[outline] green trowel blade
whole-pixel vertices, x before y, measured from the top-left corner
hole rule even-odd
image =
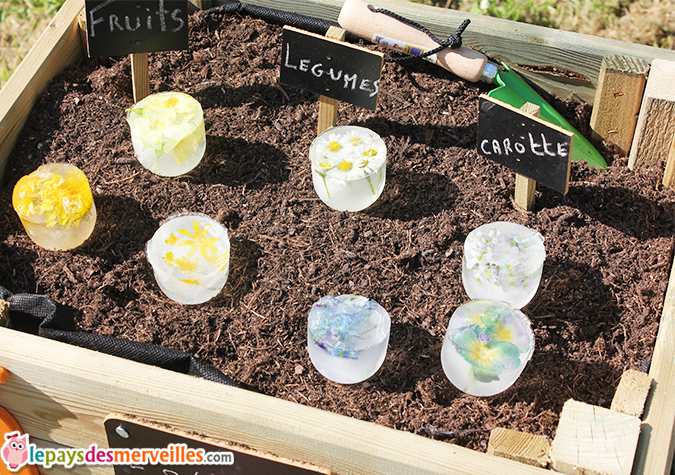
[[[593,168],[602,169],[606,168],[607,164],[604,159],[590,142],[584,137],[559,113],[527,84],[522,80],[518,74],[503,65],[505,70],[499,70],[492,82],[499,86],[489,92],[489,96],[515,107],[520,108],[528,102],[538,105],[540,109],[540,118],[545,121],[558,126],[574,134],[574,139],[572,151],[572,161],[585,161]]]

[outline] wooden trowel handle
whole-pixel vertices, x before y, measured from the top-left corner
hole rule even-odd
[[[358,0],[345,0],[337,21],[343,29],[370,42],[377,42],[374,38],[378,35],[386,38],[403,42],[430,50],[440,46],[423,32],[384,14],[371,11],[368,3]],[[454,49],[446,48],[437,54],[436,64],[469,81],[476,82],[481,79],[488,61],[485,55],[475,50],[465,47]]]

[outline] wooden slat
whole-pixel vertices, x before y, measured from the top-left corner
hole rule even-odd
[[[131,53],[130,57],[132,77],[132,87],[134,102],[136,103],[147,97],[150,93],[148,59],[148,53]]]
[[[672,365],[675,360],[675,266],[672,266],[671,272],[658,332],[657,339],[650,367],[649,376],[654,382],[645,407],[641,432],[633,473],[635,475],[641,474],[650,475],[665,475],[670,474],[673,458],[675,427],[675,372]]]
[[[93,443],[106,447],[107,443],[103,422],[107,415],[113,413],[130,414],[180,429],[246,445],[253,449],[331,469],[340,474],[396,475],[474,475],[549,474],[544,470],[439,441],[248,391],[141,364],[0,327],[0,363],[12,373],[0,391],[0,404],[9,410],[31,436],[74,448],[87,447]],[[51,473],[69,474],[64,470],[55,470]],[[110,467],[105,475],[113,475]]]
[[[569,399],[564,405],[557,430],[551,448],[551,465],[554,470],[570,475],[630,475],[637,446],[641,422],[639,418],[600,407]]]
[[[635,134],[630,152],[628,166],[632,169],[638,169],[643,166],[661,160],[667,160],[675,133],[675,62],[657,59],[652,62],[637,123]]]
[[[51,79],[68,65],[75,63],[83,56],[83,52],[77,16],[84,6],[84,0],[67,0],[64,4],[0,91],[0,179],[3,175],[8,158],[16,140],[25,123],[38,95],[44,90]]]
[[[646,81],[646,77],[649,66],[645,60],[613,54],[605,57],[602,64],[590,124],[595,140],[607,140],[616,145],[621,155],[627,155],[631,147]]]
[[[554,67],[574,71],[585,76],[590,80],[585,87],[581,87],[583,81],[571,81],[559,75],[544,73],[532,74],[527,76],[548,91],[558,84],[558,94],[565,98],[569,95],[582,95],[587,102],[592,103],[603,57],[610,54],[621,54],[642,59],[650,63],[655,58],[675,60],[675,51],[520,23],[511,21],[399,0],[374,0],[369,3],[395,12],[407,18],[422,24],[438,37],[446,37],[454,32],[464,19],[471,19],[471,23],[463,35],[464,45],[473,47],[492,57],[497,58],[511,64]],[[330,20],[336,21],[344,0],[249,0],[247,3],[288,11]],[[221,4],[224,0],[215,0],[213,4]],[[566,90],[568,94],[560,94]]]
[[[638,417],[643,415],[645,403],[651,388],[651,379],[648,374],[635,370],[627,370],[622,375],[618,386],[609,409]]]
[[[664,186],[671,187],[675,186],[675,137],[673,137],[671,145],[670,150],[666,163],[666,167],[664,173],[664,177],[662,183]]]
[[[504,428],[496,428],[491,431],[487,451],[488,454],[497,456],[513,460],[530,465],[537,466],[544,468],[549,464],[550,441],[545,437],[521,432]]]
[[[548,473],[465,449],[297,405],[113,358],[0,328],[0,362],[15,372],[0,392],[0,403],[10,408],[32,436],[68,446],[85,446],[93,442],[106,443],[101,421],[109,411],[131,412],[221,438],[238,441],[288,457],[301,453],[320,462],[324,460],[346,473],[444,473],[475,474]],[[644,59],[649,63],[655,58],[675,60],[673,51],[554,30],[394,0],[378,0],[374,3],[427,25],[438,37],[450,34],[465,17],[474,21],[464,35],[465,43],[511,63],[558,66],[584,74],[595,83],[602,59],[606,54],[617,53]],[[76,20],[84,0],[67,0],[48,28],[0,93],[0,174],[38,93],[61,69],[84,55]],[[647,406],[633,474],[666,475],[672,465],[675,412],[675,335],[675,276],[671,277],[650,374],[655,381]],[[251,0],[246,2],[336,21],[343,0]],[[562,91],[573,89],[553,75],[534,73],[536,84],[559,84]],[[577,86],[593,92],[593,83]],[[110,467],[103,467],[101,473],[112,475]]]

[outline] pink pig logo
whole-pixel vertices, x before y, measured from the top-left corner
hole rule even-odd
[[[24,465],[25,465],[28,459],[28,440],[29,436],[25,433],[22,437],[20,431],[15,431],[4,435],[6,441],[0,450],[0,455],[10,471],[17,471]]]

